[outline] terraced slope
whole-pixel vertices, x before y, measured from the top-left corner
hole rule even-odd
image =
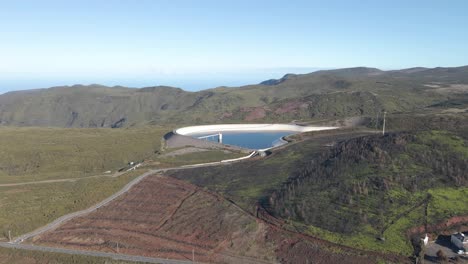
[[[249,214],[220,196],[206,191],[188,183],[159,175],[146,178],[127,193],[111,203],[88,215],[71,220],[55,230],[33,238],[33,243],[50,246],[83,249],[166,258],[190,260],[194,257],[196,261],[220,263],[293,263],[304,262],[308,259],[314,259],[316,263],[327,263],[331,261],[343,263],[373,263],[384,256],[367,256],[336,245],[332,245],[316,239],[285,231]]]
[[[192,259],[192,249],[198,261],[213,261],[221,257],[220,253],[226,248],[241,246],[238,241],[243,240],[243,236],[248,235],[254,240],[257,227],[255,220],[223,201],[187,183],[160,176],[153,176],[146,179],[135,187],[129,192],[108,205],[89,215],[72,220],[51,233],[34,238],[33,242],[54,246],[64,246],[129,254],[181,259]],[[234,258],[240,252],[233,252]],[[255,254],[261,255],[261,251]]]

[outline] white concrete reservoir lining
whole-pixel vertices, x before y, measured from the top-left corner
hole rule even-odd
[[[179,128],[174,131],[175,134],[185,135],[189,135],[199,133],[211,133],[215,134],[221,132],[231,132],[244,131],[248,132],[261,131],[289,131],[301,133],[305,132],[326,130],[337,129],[338,127],[309,126],[302,126],[291,124],[220,124],[218,125],[211,125],[191,126]]]
[[[263,151],[288,143],[282,139],[282,135],[278,135],[278,136],[272,144],[268,146],[258,142],[270,140],[270,137],[276,134],[284,134],[284,135],[300,133],[312,131],[318,131],[335,129],[339,127],[311,126],[301,126],[293,124],[220,124],[218,125],[207,125],[183,127],[175,130],[173,132],[180,135],[189,136],[200,139],[214,139],[219,143],[225,143],[223,140],[223,133],[230,137],[231,141],[230,145],[234,145],[250,149],[255,149],[259,151]],[[251,139],[250,145],[244,141],[240,143],[237,138],[237,142],[233,142],[233,134],[248,134],[248,137],[252,137],[252,135],[256,134],[256,138]],[[251,142],[256,140],[256,144]]]

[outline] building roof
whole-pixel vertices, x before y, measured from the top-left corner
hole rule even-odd
[[[462,242],[465,242],[466,238],[464,234],[460,233],[456,233],[456,234],[451,235],[456,238]]]

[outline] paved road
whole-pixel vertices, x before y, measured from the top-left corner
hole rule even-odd
[[[70,254],[91,256],[111,258],[116,260],[120,260],[138,262],[154,263],[169,264],[186,264],[193,263],[192,261],[188,261],[168,259],[157,258],[138,256],[129,255],[112,253],[80,250],[69,249],[49,247],[32,245],[24,244],[15,244],[3,242],[0,242],[0,246],[6,248],[39,251]]]

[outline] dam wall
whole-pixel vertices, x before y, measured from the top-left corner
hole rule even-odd
[[[173,131],[175,134],[184,135],[188,135],[200,133],[213,133],[234,131],[238,132],[239,131],[251,132],[258,131],[291,131],[300,133],[314,131],[326,130],[337,129],[338,127],[309,126],[302,126],[291,124],[222,124],[218,125],[211,125],[191,126],[179,128]]]

